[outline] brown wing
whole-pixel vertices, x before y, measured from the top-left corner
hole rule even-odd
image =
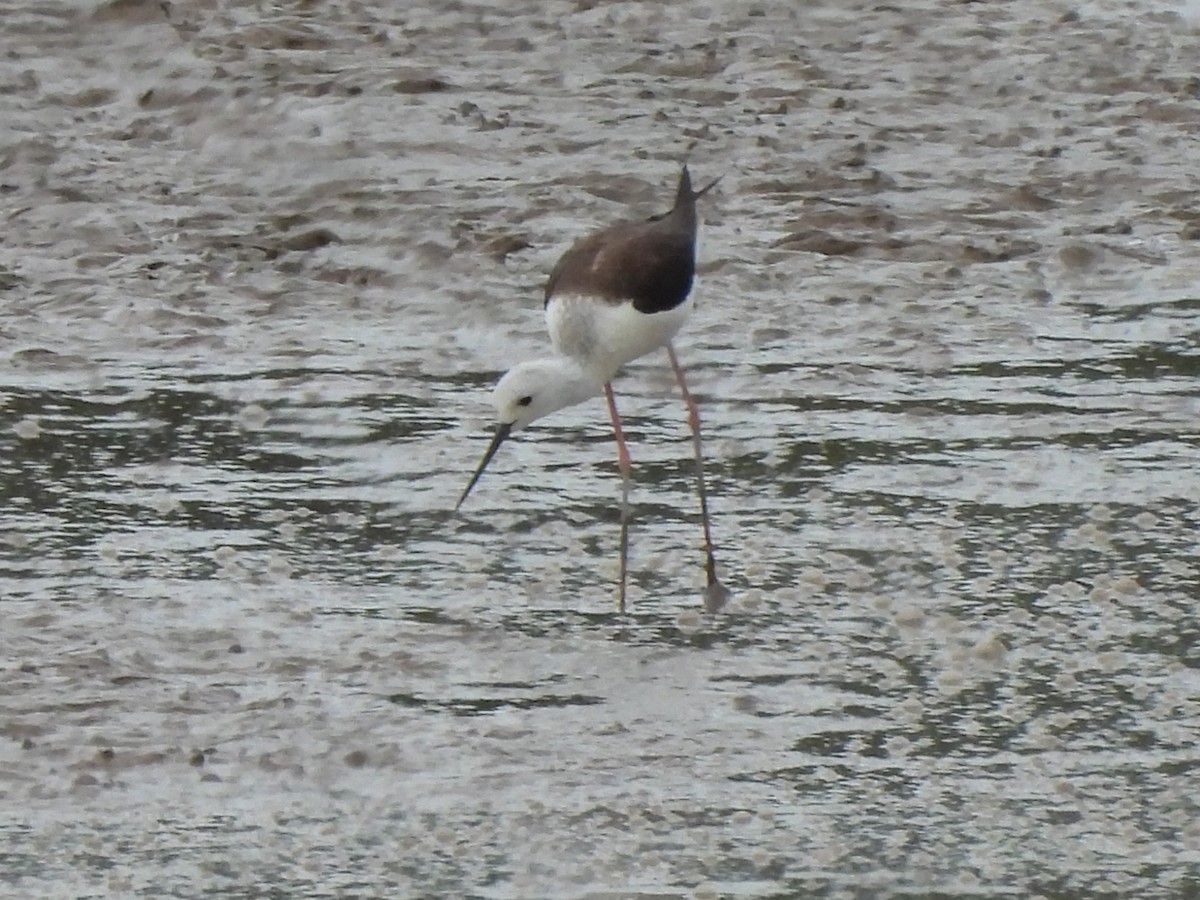
[[[669,217],[640,223],[621,222],[579,241],[563,255],[550,276],[545,293],[546,304],[555,295],[571,293],[591,295],[616,303],[630,301],[639,312],[650,313],[665,311],[677,306],[685,300],[690,290],[694,274],[694,231],[681,228]]]

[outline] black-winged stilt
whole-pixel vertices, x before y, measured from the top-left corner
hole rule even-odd
[[[693,442],[706,556],[705,608],[720,609],[730,594],[717,577],[704,474],[699,412],[671,342],[692,309],[690,293],[695,271],[696,201],[720,180],[694,192],[687,166],[682,167],[674,204],[670,211],[641,222],[619,222],[581,239],[562,256],[549,278],[545,292],[545,316],[555,356],[520,363],[501,378],[493,392],[498,422],[494,437],[455,507],[460,507],[507,436],[543,416],[604,393],[613,425],[622,480],[619,610],[625,611],[631,461],[610,383],[624,364],[664,346],[687,407]]]

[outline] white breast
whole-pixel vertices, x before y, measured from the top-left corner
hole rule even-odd
[[[561,295],[551,298],[546,308],[547,326],[552,344],[557,353],[575,360],[587,371],[602,382],[609,383],[623,365],[664,345],[678,332],[690,313],[692,302],[690,297],[674,309],[648,315],[636,311],[631,303],[611,304],[593,297],[577,295]]]

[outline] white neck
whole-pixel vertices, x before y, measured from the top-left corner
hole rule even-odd
[[[531,361],[525,365],[538,367],[541,371],[547,387],[547,400],[550,405],[541,415],[579,404],[596,396],[603,392],[603,384],[580,367],[578,363],[568,357],[554,356]]]
[[[603,393],[604,384],[579,366],[575,361],[564,357],[550,357],[545,361],[553,364],[557,376],[561,379],[558,383],[557,394],[561,409],[581,403]]]

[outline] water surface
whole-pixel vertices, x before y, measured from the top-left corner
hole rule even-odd
[[[1181,897],[1200,892],[1198,566],[1200,415],[1195,186],[1197,20],[1169,4],[578,3],[440,4],[381,12],[342,2],[272,6],[116,2],[2,4],[0,243],[0,798],[0,890],[9,896],[802,897]],[[614,613],[619,478],[601,400],[557,415],[504,448],[459,516],[450,511],[487,441],[490,384],[509,365],[546,351],[539,291],[558,253],[593,226],[662,210],[684,157],[700,178],[725,177],[705,206],[696,313],[678,347],[703,403],[718,558],[736,600],[715,617],[701,613],[702,555],[686,422],[664,357],[641,360],[617,384],[636,462],[630,614]]]

